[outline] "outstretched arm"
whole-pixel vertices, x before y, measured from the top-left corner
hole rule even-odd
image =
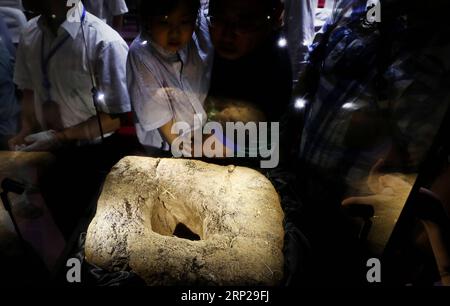
[[[34,99],[34,92],[31,90],[24,90],[23,93],[22,106],[21,125],[21,129],[19,133],[9,141],[9,146],[11,150],[15,150],[21,145],[25,144],[24,138],[40,129],[40,126],[38,122],[35,114]]]

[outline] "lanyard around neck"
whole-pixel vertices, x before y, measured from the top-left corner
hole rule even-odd
[[[51,60],[55,55],[60,48],[67,42],[71,35],[67,34],[49,51],[49,53],[45,56],[45,36],[42,32],[41,51],[41,69],[43,77],[43,81],[42,86],[46,90],[47,96],[47,100],[50,101],[51,99],[51,85],[48,68]],[[81,18],[81,27],[85,19],[86,14],[86,10],[84,8]]]

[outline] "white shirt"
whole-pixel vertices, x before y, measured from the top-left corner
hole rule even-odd
[[[41,67],[42,60],[41,49],[43,35],[44,37],[44,51],[45,55],[66,36],[70,35],[69,39],[58,49],[48,66],[49,79],[52,86],[50,91],[51,99],[59,105],[63,124],[65,128],[74,126],[83,122],[96,115],[91,93],[92,85],[89,70],[89,58],[98,82],[98,89],[104,93],[104,101],[99,103],[100,111],[111,114],[116,114],[130,111],[129,97],[126,86],[126,60],[128,48],[126,44],[116,31],[94,16],[87,13],[83,23],[88,47],[87,52],[84,43],[80,22],[71,22],[67,20],[60,26],[56,39],[39,16],[30,20],[22,34],[17,53],[14,81],[20,89],[34,90],[36,116],[38,120],[45,129],[42,117],[42,105],[47,99],[47,91],[43,85],[43,75]]]
[[[22,11],[24,10],[22,3],[22,0],[0,0],[0,6],[3,7],[8,7],[18,9]]]
[[[302,62],[304,62],[306,56],[313,41],[315,34],[314,24],[316,7],[317,7],[317,0],[285,0],[285,20],[288,46],[291,58],[294,81],[297,81]]]
[[[112,25],[112,23],[114,16],[118,16],[124,14],[128,12],[128,8],[126,4],[125,0],[82,0],[87,10],[110,25]]]
[[[326,0],[325,5],[323,8],[318,8],[318,1],[314,0],[316,5],[315,22],[315,28],[317,33],[323,26],[326,22],[328,18],[330,18],[333,13],[333,10],[335,6],[336,0]]]
[[[6,7],[0,6],[0,16],[6,24],[10,33],[13,43],[17,44],[19,41],[21,32],[26,25],[27,21],[26,17],[22,10],[16,8],[10,7]]]
[[[127,67],[127,80],[131,101],[137,120],[136,126],[137,134],[141,144],[165,150],[169,149],[168,143],[164,141],[158,130],[171,120],[188,123],[192,129],[197,128],[194,124],[194,116],[199,113],[205,121],[206,115],[203,106],[209,90],[212,64],[212,46],[209,39],[208,29],[203,17],[198,32],[194,34],[193,39],[185,48],[176,53],[169,53],[141,34],[133,43],[130,49]]]
[[[4,41],[0,37],[0,136],[11,135],[16,135],[18,127],[20,108],[16,98],[15,87],[12,80],[14,63],[11,55]]]

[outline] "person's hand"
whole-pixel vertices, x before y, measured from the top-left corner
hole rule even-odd
[[[342,202],[342,206],[359,204],[372,205],[377,212],[377,208],[389,206],[395,207],[399,205],[401,208],[406,201],[412,189],[413,185],[405,180],[400,174],[395,174],[381,175],[377,174],[376,177],[368,178],[368,183],[373,185],[368,187],[373,191],[375,191],[373,195],[358,197],[351,197],[346,199]]]
[[[20,133],[19,134],[10,139],[8,142],[9,149],[12,151],[18,151],[23,148],[26,147],[26,144],[24,139],[27,135],[28,134]]]
[[[445,210],[448,217],[450,218],[450,187],[449,189],[450,183],[450,165],[449,165],[445,167],[444,171],[442,171],[441,175],[438,176],[433,183],[429,192],[432,193],[433,196],[438,198],[441,202]]]
[[[384,163],[384,159],[379,159],[372,168],[367,179],[367,187],[368,185],[370,191],[375,194],[379,194],[383,193],[383,189],[384,189],[382,182],[380,181],[382,176],[383,176],[383,173],[379,172]]]
[[[226,144],[223,137],[218,134],[212,134],[204,141],[203,146],[203,156],[210,158],[225,158],[229,156],[234,156],[234,145],[230,143]]]
[[[56,132],[52,130],[30,135],[24,138],[26,146],[20,149],[20,151],[27,152],[34,152],[51,151],[58,148],[61,144]]]

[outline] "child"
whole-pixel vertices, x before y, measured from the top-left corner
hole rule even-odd
[[[194,126],[194,120],[196,116],[206,120],[206,114],[203,106],[209,90],[211,63],[210,49],[207,26],[203,19],[203,14],[199,14],[200,8],[200,0],[153,0],[151,1],[142,1],[140,7],[142,28],[141,33],[132,44],[128,57],[127,72],[128,87],[136,119],[136,129],[139,140],[149,154],[153,155],[163,153],[160,151],[169,151],[171,144],[181,135],[172,133],[172,127],[177,122],[184,122],[188,123],[192,131],[202,126]]]

